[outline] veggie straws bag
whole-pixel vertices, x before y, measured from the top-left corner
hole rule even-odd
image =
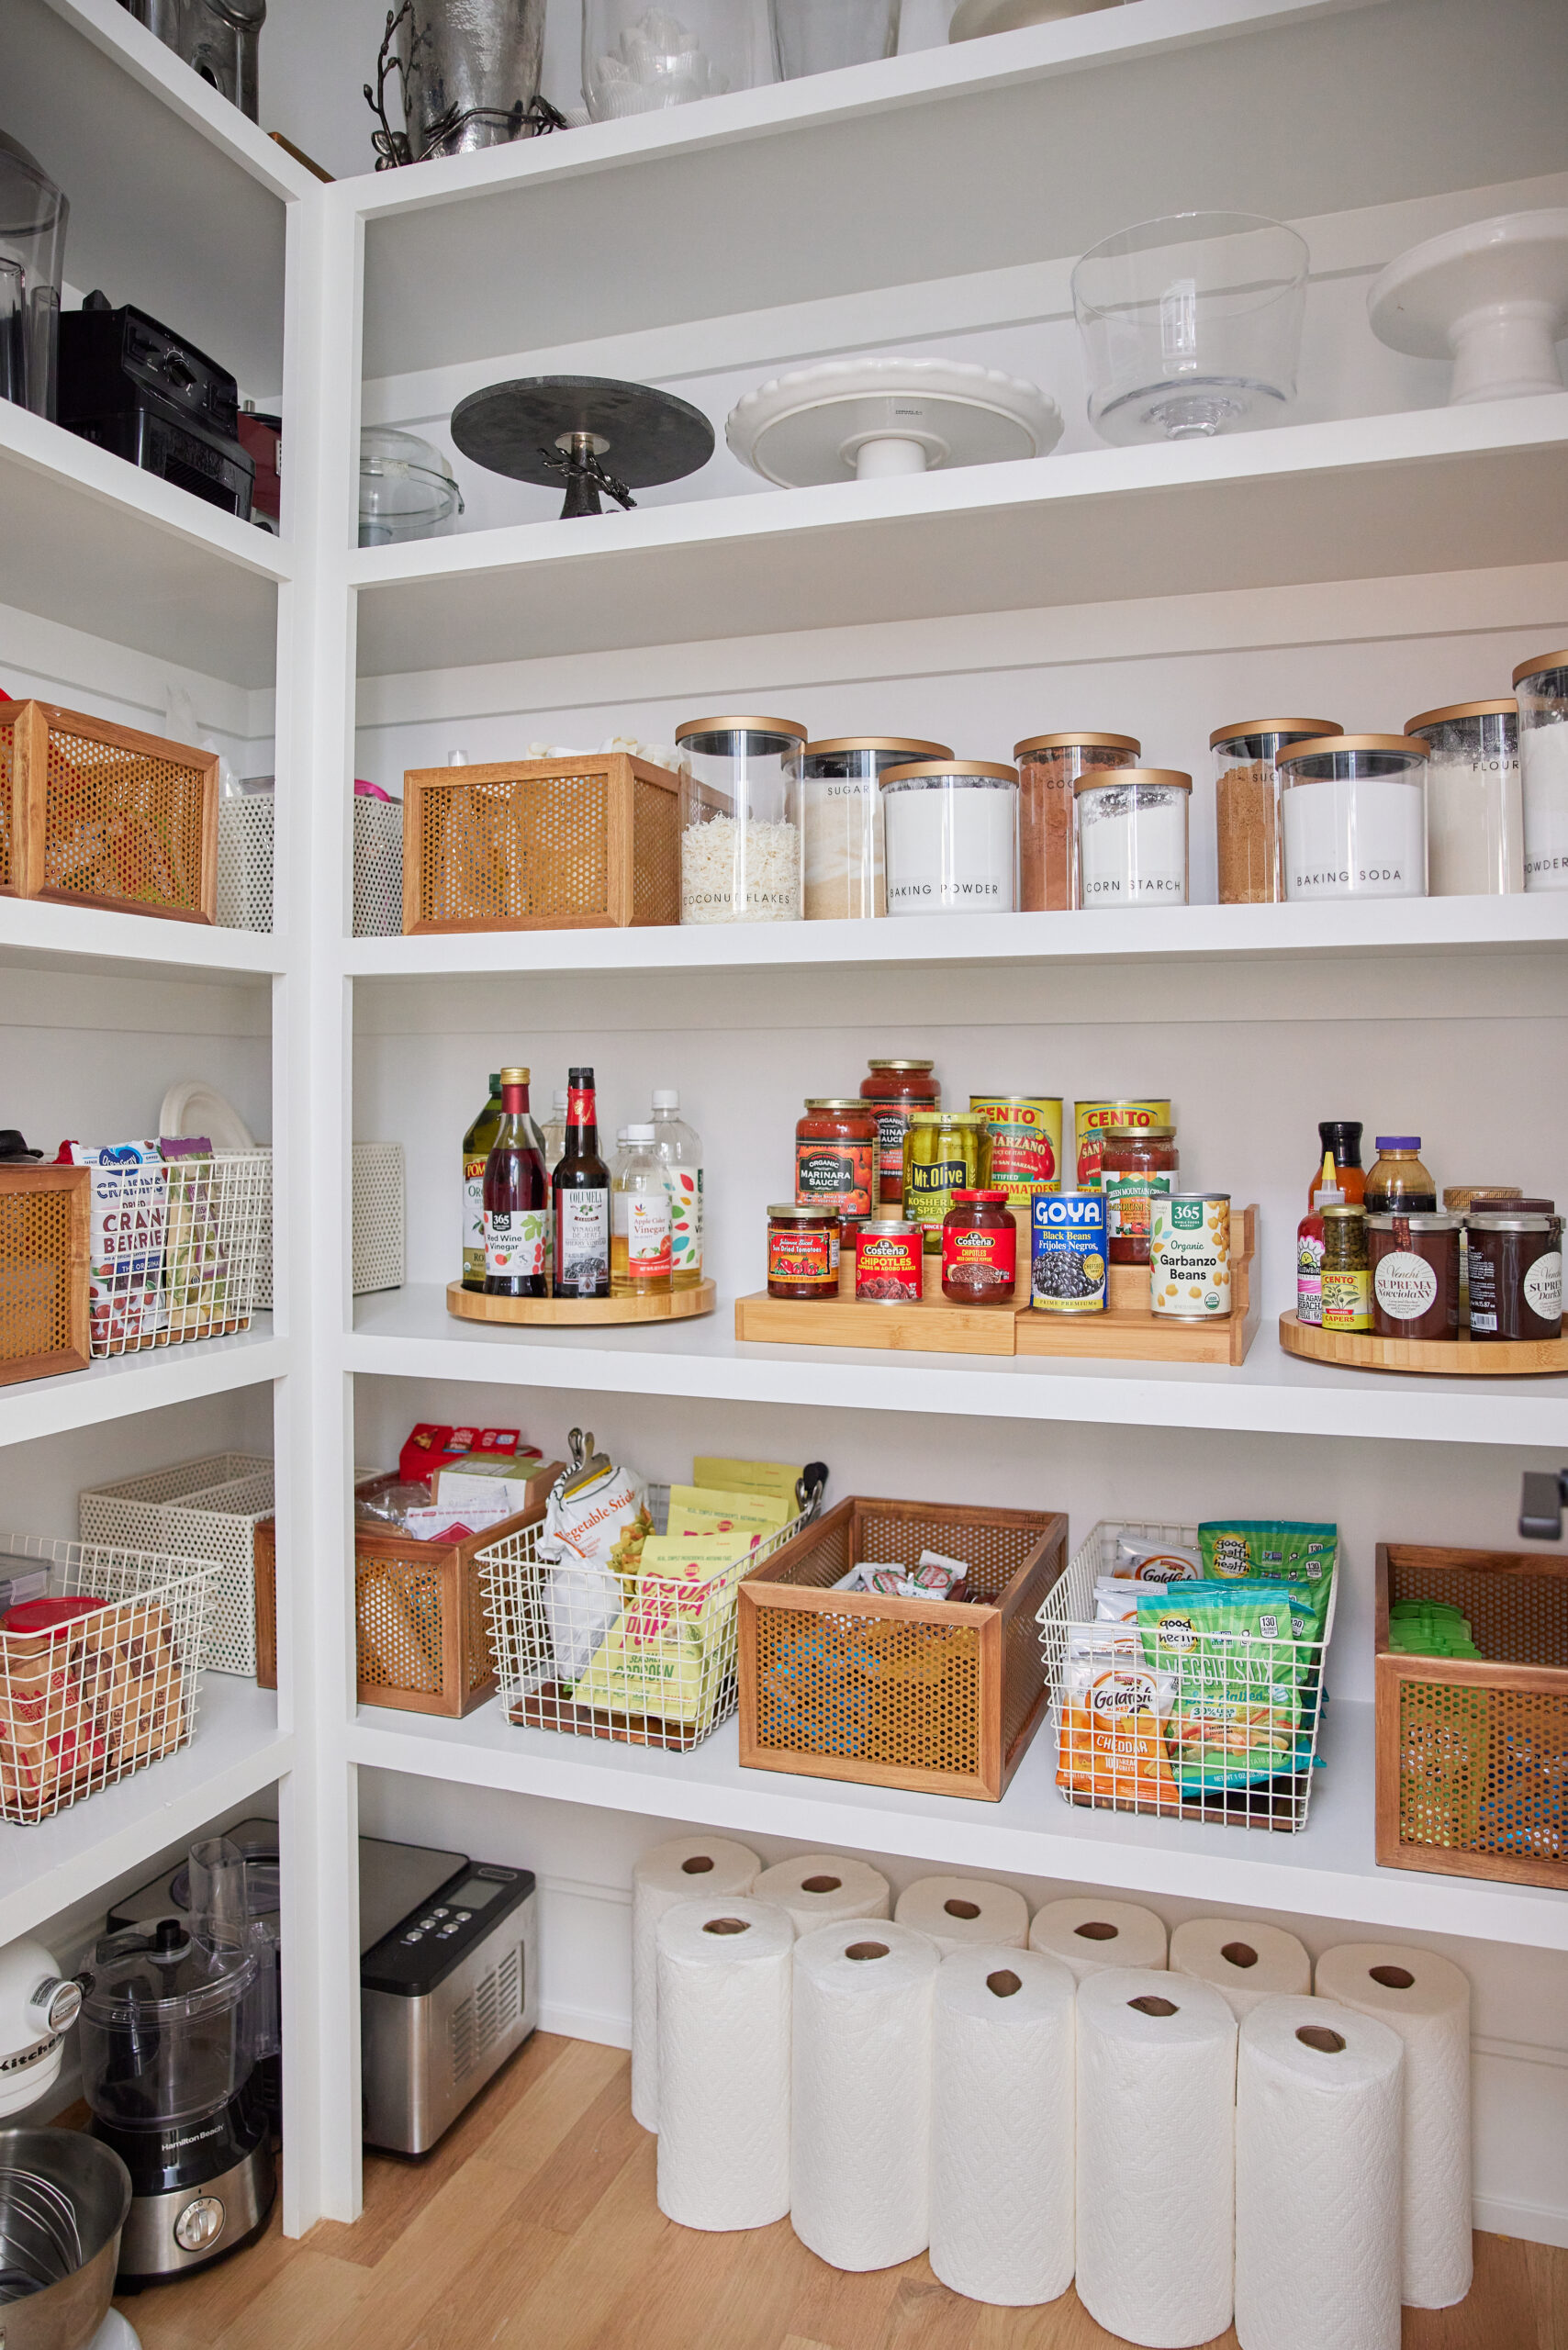
[[[651,1530],[644,1481],[635,1472],[617,1467],[598,1454],[585,1467],[579,1464],[564,1471],[550,1492],[537,1554],[547,1565],[544,1605],[556,1677],[564,1684],[574,1684],[621,1615],[624,1595],[618,1569],[634,1562],[629,1554]]]

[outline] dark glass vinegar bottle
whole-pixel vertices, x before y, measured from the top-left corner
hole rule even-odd
[[[599,1155],[593,1069],[581,1067],[569,1069],[565,1153],[553,1176],[554,1294],[558,1298],[594,1299],[610,1296],[610,1170]]]
[[[550,1190],[539,1131],[529,1112],[529,1069],[511,1068],[501,1070],[502,1118],[485,1166],[484,1205],[487,1295],[541,1299],[549,1295],[547,1259]]]

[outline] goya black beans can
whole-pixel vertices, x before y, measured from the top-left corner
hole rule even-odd
[[[1066,1192],[1034,1196],[1032,1214],[1032,1306],[1037,1310],[1060,1314],[1081,1314],[1104,1311],[1107,1304],[1107,1261],[1105,1197],[1101,1192]]]

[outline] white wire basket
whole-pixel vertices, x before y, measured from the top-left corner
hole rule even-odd
[[[220,800],[218,806],[218,889],[217,921],[219,925],[268,934],[274,929],[274,800],[272,794],[256,793]],[[401,934],[402,927],[403,803],[355,795],[353,801],[353,933],[355,936]]]
[[[742,1577],[796,1537],[820,1507],[820,1486],[797,1516],[701,1585],[637,1571],[622,1578],[622,1606],[608,1621],[600,1577],[571,1567],[557,1571],[537,1555],[543,1525],[527,1527],[476,1553],[487,1611],[502,1708],[512,1723],[617,1742],[685,1751],[696,1747],[737,1709],[735,1595]],[[646,1491],[655,1533],[667,1528],[669,1486],[654,1484]]]
[[[91,1354],[106,1357],[243,1331],[251,1324],[267,1174],[257,1153],[239,1152],[197,1158],[92,1167],[90,1266]]]
[[[213,1588],[199,1659],[203,1668],[254,1678],[256,1668],[254,1530],[274,1509],[274,1463],[265,1456],[228,1451],[82,1491],[79,1501],[79,1532],[84,1543],[108,1543],[200,1559],[214,1569]]]
[[[1320,1723],[1327,1700],[1323,1676],[1339,1581],[1336,1564],[1321,1640],[1208,1633],[1188,1654],[1164,1639],[1148,1654],[1137,1631],[1096,1620],[1095,1583],[1111,1576],[1120,1538],[1196,1548],[1196,1526],[1105,1520],[1076,1551],[1036,1615],[1058,1746],[1058,1785],[1068,1803],[1253,1829],[1298,1831],[1307,1824]],[[1174,1604],[1182,1586],[1170,1586]]]
[[[353,1295],[403,1287],[406,1269],[406,1182],[404,1147],[400,1143],[371,1142],[353,1144],[352,1203]],[[253,1304],[256,1310],[271,1310],[274,1303],[272,1150],[263,1148],[255,1154],[265,1161],[261,1230]]]
[[[0,1629],[0,1820],[34,1825],[188,1744],[195,1731],[202,1641],[214,1571],[207,1561],[109,1545],[0,1535],[0,1572],[21,1581],[20,1595],[105,1603],[33,1631]],[[38,1569],[45,1571],[42,1593],[36,1591]]]

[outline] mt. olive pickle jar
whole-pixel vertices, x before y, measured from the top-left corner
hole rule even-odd
[[[1125,1264],[1149,1264],[1152,1203],[1157,1194],[1168,1197],[1174,1192],[1178,1165],[1175,1126],[1167,1123],[1140,1125],[1120,1125],[1104,1129],[1102,1142],[1101,1187],[1106,1198],[1109,1261]]]
[[[906,1216],[921,1227],[925,1254],[940,1253],[944,1221],[957,1191],[984,1189],[990,1181],[991,1138],[985,1120],[977,1114],[954,1111],[913,1112],[904,1140],[904,1209]]]
[[[1458,1336],[1460,1280],[1460,1219],[1447,1214],[1395,1213],[1368,1214],[1367,1225],[1372,1330],[1375,1336],[1393,1338],[1453,1340]]]
[[[1323,1207],[1324,1253],[1321,1274],[1322,1327],[1326,1330],[1369,1333],[1372,1321],[1365,1207],[1347,1203]]]
[[[878,1127],[872,1107],[857,1098],[808,1098],[796,1128],[796,1194],[799,1204],[818,1206],[835,1216],[865,1216],[871,1214]]]
[[[913,1110],[940,1108],[940,1084],[933,1076],[934,1062],[925,1059],[887,1058],[868,1061],[869,1075],[861,1082],[860,1096],[874,1106],[878,1130],[878,1172],[873,1192],[873,1213],[896,1217],[902,1214],[903,1193],[903,1140]]]

